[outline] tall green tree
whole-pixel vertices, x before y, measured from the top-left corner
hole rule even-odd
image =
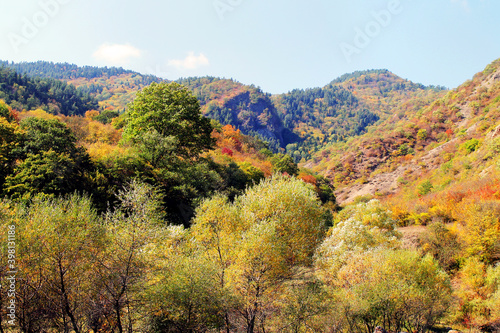
[[[14,198],[33,197],[38,193],[42,193],[50,195],[65,194],[77,191],[91,191],[88,174],[93,171],[94,167],[85,149],[76,145],[76,138],[66,124],[56,119],[47,119],[31,117],[23,120],[20,124],[21,137],[13,152],[16,158],[20,158],[20,163],[6,176],[5,181],[4,192]]]
[[[24,132],[19,128],[18,124],[14,122],[10,122],[7,118],[0,116],[0,186],[3,186],[6,177],[12,173],[15,166],[16,156],[17,156],[16,151],[20,147],[22,140]]]
[[[212,128],[209,120],[201,115],[199,102],[187,89],[181,85],[173,83],[153,83],[138,93],[135,99],[128,107],[126,114],[127,124],[124,131],[124,137],[133,142],[140,141],[143,136],[150,131],[164,138],[171,138],[168,147],[175,141],[176,149],[171,152],[184,158],[195,158],[203,151],[212,148],[215,143],[211,136]],[[166,151],[170,153],[169,147]]]
[[[77,154],[82,152],[76,147],[76,138],[67,125],[57,119],[47,119],[36,117],[24,118],[20,123],[20,128],[26,133],[24,143],[20,150],[20,154],[25,156],[29,154],[38,154],[44,151],[52,150],[59,154],[63,153],[68,154],[74,158]]]

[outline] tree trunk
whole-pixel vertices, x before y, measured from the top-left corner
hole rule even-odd
[[[119,301],[119,299],[115,301],[115,309],[117,320],[117,326],[119,333],[123,333],[123,326],[121,320],[121,316],[120,312],[121,312]]]
[[[62,267],[61,261],[59,260],[58,264],[59,268],[59,272],[60,282],[61,292],[63,299],[63,304],[64,312],[67,314],[71,321],[75,333],[80,333],[75,316],[74,315],[71,310],[69,303],[69,299],[67,293],[64,278],[64,271]]]
[[[247,333],[252,333],[254,332],[255,322],[256,317],[255,314],[252,314],[249,322],[247,328]]]

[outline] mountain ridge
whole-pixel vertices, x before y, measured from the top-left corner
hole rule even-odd
[[[185,84],[199,100],[204,115],[217,120],[225,125],[232,125],[246,134],[255,136],[268,142],[269,146],[276,152],[285,150],[297,162],[307,160],[326,143],[333,141],[343,141],[348,137],[363,134],[368,126],[373,124],[386,116],[391,105],[407,99],[413,99],[417,94],[430,93],[436,87],[428,87],[405,80],[385,69],[354,72],[340,77],[323,87],[304,89],[296,89],[284,94],[272,95],[253,85],[246,85],[231,79],[212,77],[194,77],[180,79],[176,81]],[[17,64],[3,61],[0,65],[9,66],[28,74],[42,76],[57,77],[94,96],[99,102],[99,108],[104,111],[123,113],[138,91],[152,82],[160,82],[162,79],[119,68],[81,67],[70,64],[56,64],[48,62],[21,63]]]

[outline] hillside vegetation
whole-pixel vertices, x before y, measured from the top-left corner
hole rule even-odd
[[[330,142],[343,142],[350,137],[365,133],[366,127],[382,119],[386,119],[396,105],[424,97],[434,98],[444,89],[440,87],[426,87],[400,78],[387,70],[372,70],[344,75],[322,88],[295,90],[285,94],[271,95],[252,85],[245,85],[231,80],[209,77],[181,79],[177,81],[190,89],[200,101],[203,114],[225,125],[233,125],[247,135],[251,135],[266,141],[274,152],[284,151],[294,158],[295,162],[310,160],[312,155]],[[61,79],[92,95],[98,100],[101,111],[123,113],[138,91],[153,82],[161,82],[159,78],[117,68],[78,67],[74,65],[42,62],[16,64],[3,61],[3,65],[11,67],[22,73],[44,77]]]
[[[19,74],[7,68],[0,67],[0,99],[2,99],[18,110],[29,110],[41,108],[53,114],[74,115],[84,115],[86,111],[98,108],[97,101],[88,94],[72,85],[54,79],[42,78],[33,78]]]
[[[73,67],[67,77],[82,88],[92,81],[106,88],[91,95],[102,98],[100,110],[87,110],[83,116],[62,113],[39,104],[26,109],[0,100],[0,227],[8,232],[0,233],[1,253],[15,254],[15,268],[7,256],[0,256],[0,277],[17,267],[14,299],[7,288],[0,288],[0,332],[196,332],[373,333],[380,326],[390,332],[447,332],[453,327],[468,332],[498,332],[500,318],[500,59],[454,91],[414,84],[385,70],[357,72],[340,77],[325,87],[272,96],[255,87],[228,80],[208,77],[147,84],[143,76],[116,69],[94,75]],[[16,330],[9,328],[7,304],[16,303]],[[124,111],[117,106],[130,99]]]

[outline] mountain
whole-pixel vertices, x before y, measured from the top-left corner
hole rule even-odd
[[[202,111],[206,116],[217,120],[225,125],[229,124],[240,130],[245,134],[256,136],[268,142],[270,147],[275,151],[285,150],[297,162],[310,160],[313,154],[331,142],[342,142],[351,137],[365,133],[367,126],[387,118],[396,105],[425,96],[437,96],[443,89],[438,87],[426,87],[403,79],[386,70],[373,70],[347,74],[333,81],[325,87],[302,90],[294,90],[285,94],[271,95],[252,85],[245,85],[232,80],[209,77],[180,79],[178,82],[187,86],[200,101]],[[24,74],[61,79],[94,96],[99,102],[100,109],[122,113],[135,96],[136,92],[152,82],[161,82],[159,78],[117,68],[80,67],[69,64],[56,64],[47,62],[19,63],[2,62],[6,66],[10,66]]]
[[[431,95],[402,103],[393,109],[391,115],[376,125],[368,128],[368,132],[362,136],[350,138],[347,142],[331,144],[322,149],[305,165],[333,180],[338,190],[337,194],[340,202],[349,202],[361,195],[383,195],[401,192],[412,193],[417,196],[427,191],[421,191],[417,188],[427,181],[435,191],[442,190],[480,175],[484,176],[496,171],[496,166],[499,161],[497,148],[500,132],[500,60],[496,60],[473,78],[454,90],[441,93],[441,97],[435,98]]]
[[[124,112],[127,105],[134,99],[136,92],[149,85],[153,82],[160,82],[164,80],[151,75],[143,75],[139,73],[121,68],[111,67],[101,67],[85,66],[81,67],[73,64],[48,62],[44,61],[15,63],[6,61],[0,61],[0,65],[12,69],[21,74],[37,78],[47,78],[60,80],[73,85],[83,92],[92,95],[99,102],[98,109],[120,112]]]
[[[312,155],[326,145],[336,142],[342,142],[351,137],[363,134],[368,126],[387,118],[398,105],[424,97],[434,98],[443,92],[443,87],[428,87],[405,80],[386,70],[370,70],[347,74],[333,81],[325,87],[303,90],[295,90],[286,94],[272,96],[286,127],[301,137],[301,140],[294,144],[287,146],[287,152],[295,157],[296,161],[305,161],[310,159]]]
[[[211,77],[204,77],[202,78],[191,78],[181,79],[177,81],[190,89],[199,100],[202,108],[202,113],[209,118],[215,119],[225,125],[232,125],[246,134],[258,137],[267,141],[273,150],[279,150],[280,146],[284,148],[288,143],[298,140],[298,137],[285,127],[271,99],[271,95],[264,93],[261,89],[254,86],[249,86],[230,80]]]
[[[97,100],[92,97],[87,93],[81,90],[76,88],[72,85],[58,80],[47,78],[30,77],[17,73],[11,69],[0,66],[0,98],[19,111],[24,109],[31,110],[39,108],[54,114],[73,115],[84,115],[86,111],[98,108]]]

